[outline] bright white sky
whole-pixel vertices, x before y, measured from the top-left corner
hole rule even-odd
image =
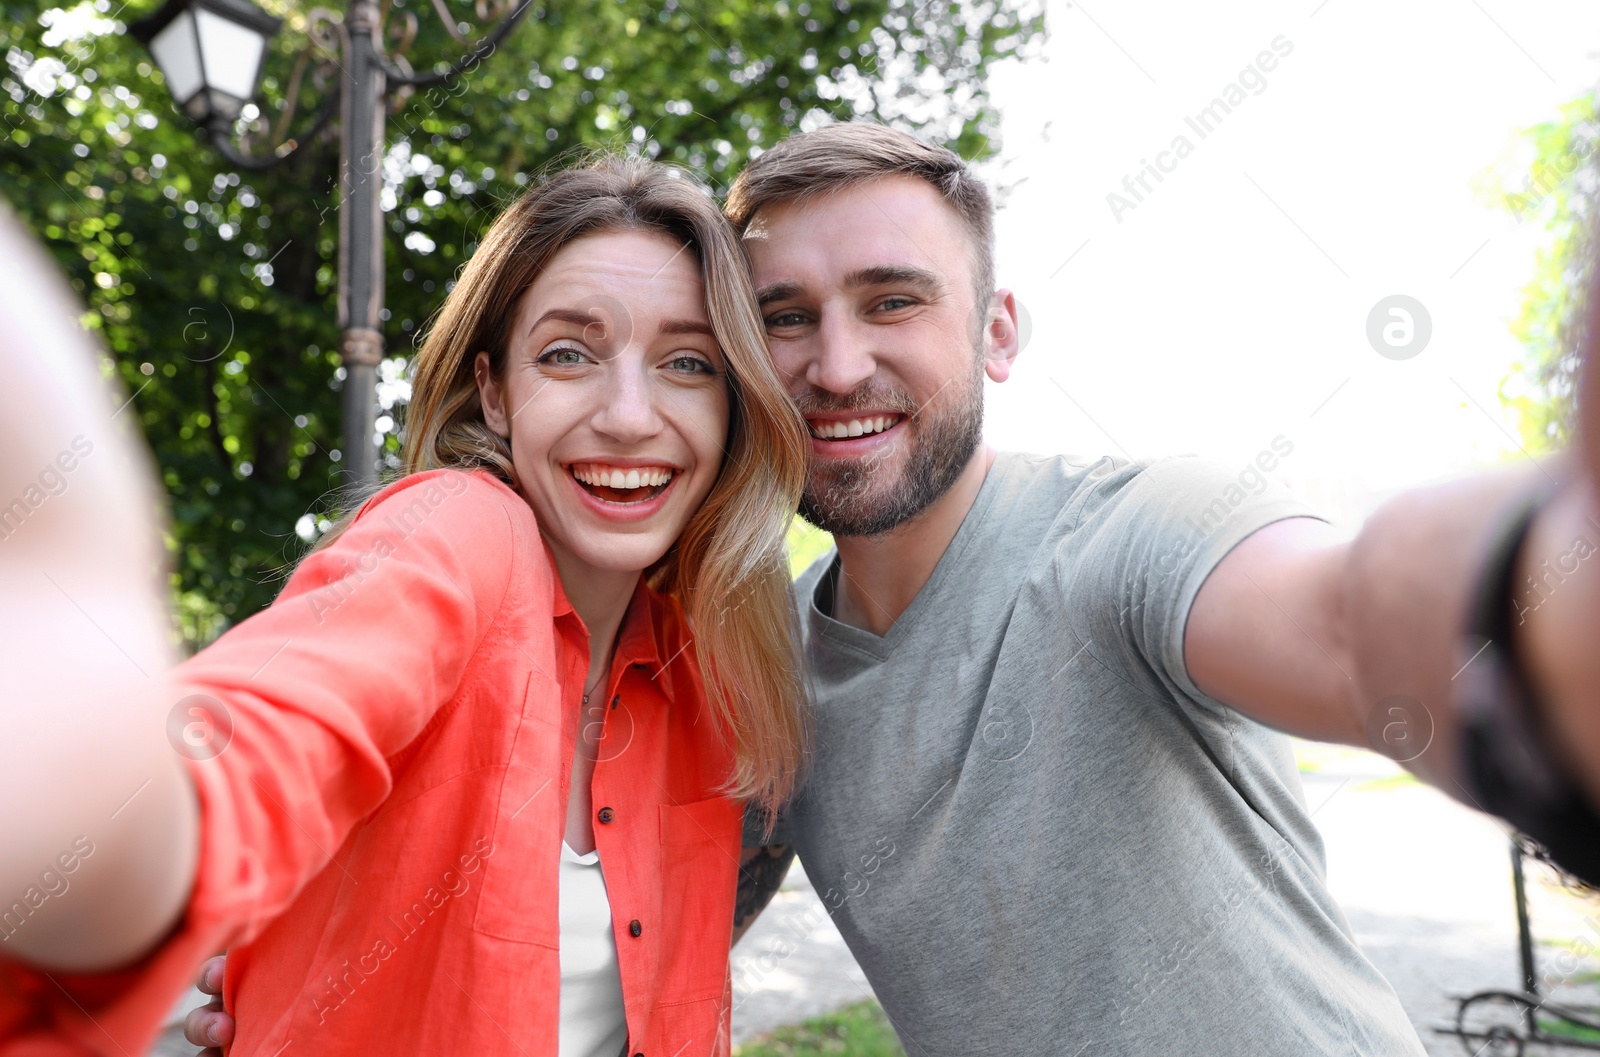
[[[1245,463],[1281,434],[1294,448],[1279,477],[1341,521],[1358,518],[1392,491],[1516,456],[1514,420],[1502,410],[1496,388],[1522,350],[1508,332],[1544,232],[1484,203],[1473,190],[1487,169],[1515,156],[1520,130],[1545,120],[1600,79],[1600,5],[1562,0],[1307,0],[1210,4],[1049,0],[1050,38],[1042,60],[998,68],[990,83],[1003,119],[1003,150],[986,172],[993,183],[1013,186],[999,218],[999,281],[1016,291],[1033,328],[1012,380],[989,388],[986,436],[999,447],[1045,452],[1164,454],[1196,452]],[[1432,338],[1420,354],[1404,361],[1380,357],[1365,336],[1373,304],[1393,293],[1418,298],[1432,317]],[[1186,123],[1280,35],[1294,50],[1203,139]],[[1106,198],[1183,133],[1194,147],[1136,207],[1115,218]]]

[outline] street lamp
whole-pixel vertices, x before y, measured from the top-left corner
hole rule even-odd
[[[533,3],[522,0],[460,58],[445,69],[420,74],[384,53],[379,42],[382,28],[377,0],[350,0],[343,17],[320,7],[308,13],[309,48],[319,50],[318,61],[338,69],[340,126],[340,168],[338,324],[341,330],[341,359],[346,373],[343,392],[343,468],[349,483],[368,488],[378,481],[375,435],[377,368],[382,359],[383,257],[380,199],[385,101],[392,91],[451,83],[495,50]],[[245,0],[169,0],[158,12],[129,26],[129,32],[149,48],[179,106],[206,132],[216,149],[233,165],[247,169],[266,169],[294,152],[298,141],[289,138],[267,155],[250,155],[231,143],[232,126],[258,87],[267,47],[281,22]],[[309,139],[332,117],[332,109],[325,104],[304,136]],[[451,37],[462,39],[440,0],[435,3]],[[296,98],[302,62],[287,97]],[[342,54],[342,63],[331,60],[335,46]],[[412,34],[415,16],[405,13]]]
[[[245,0],[171,0],[156,13],[131,27],[130,32],[148,47],[165,77],[174,99],[193,120],[207,128],[215,121],[233,122],[257,89],[269,41],[282,23]]]

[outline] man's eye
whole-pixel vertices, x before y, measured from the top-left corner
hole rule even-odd
[[[793,326],[802,325],[806,320],[802,313],[795,311],[782,311],[766,318],[765,325],[769,328]]]
[[[878,306],[879,308],[888,311],[895,311],[904,308],[909,307],[914,304],[913,300],[909,298],[898,296],[887,298]]]

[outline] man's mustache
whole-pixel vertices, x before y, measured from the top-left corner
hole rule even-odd
[[[864,385],[843,396],[820,390],[812,390],[796,399],[796,405],[802,415],[837,413],[864,410],[895,412],[910,416],[915,415],[920,405],[908,395],[900,390],[884,386]]]

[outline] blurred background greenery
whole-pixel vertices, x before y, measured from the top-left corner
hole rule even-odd
[[[335,303],[337,141],[332,128],[306,138],[288,160],[267,172],[235,172],[175,110],[147,51],[125,32],[156,0],[88,0],[64,7],[0,0],[6,67],[0,74],[0,195],[52,252],[89,308],[84,323],[99,332],[157,459],[172,509],[173,596],[183,638],[192,650],[271,601],[295,560],[338,511],[339,384]],[[893,123],[946,142],[974,160],[993,156],[998,123],[987,85],[996,62],[1039,52],[1045,23],[1037,0],[600,0],[541,0],[521,27],[458,86],[397,97],[389,115],[385,181],[388,358],[379,391],[387,466],[396,467],[413,346],[491,217],[542,169],[596,143],[684,164],[720,193],[749,157],[798,127],[854,116]],[[1589,92],[1525,134],[1519,151],[1484,176],[1483,195],[1550,234],[1514,329],[1527,353],[1502,386],[1502,399],[1519,411],[1524,446],[1537,454],[1563,445],[1571,424],[1575,356],[1585,337],[1590,231],[1600,190],[1596,98]],[[301,0],[260,0],[283,19],[258,101],[236,129],[256,151],[302,133],[335,86],[309,74],[290,106],[311,8]],[[403,58],[419,70],[460,54],[431,0],[390,0],[391,50],[415,27]],[[796,570],[827,549],[827,537],[800,525],[790,536]],[[495,15],[458,0],[439,0],[469,38]]]
[[[1594,280],[1596,206],[1600,201],[1600,122],[1596,92],[1587,92],[1563,106],[1557,116],[1524,131],[1519,154],[1487,172],[1481,186],[1487,200],[1504,207],[1521,222],[1535,224],[1550,236],[1535,258],[1534,274],[1524,289],[1522,309],[1510,328],[1526,352],[1501,386],[1501,401],[1516,410],[1524,447],[1533,454],[1548,452],[1570,445],[1575,427],[1577,366],[1590,324],[1586,294]]]
[[[270,171],[235,172],[176,110],[148,53],[125,29],[156,6],[152,0],[90,0],[62,8],[0,0],[0,34],[8,66],[1,72],[0,195],[51,251],[88,307],[85,324],[99,332],[154,453],[170,503],[174,599],[186,648],[195,649],[272,601],[293,563],[337,511],[340,370],[335,309],[337,137],[326,128]],[[386,465],[396,468],[409,353],[489,221],[537,172],[588,144],[608,145],[687,166],[720,193],[748,158],[798,127],[854,116],[884,121],[940,139],[974,160],[991,154],[996,124],[985,81],[996,60],[1026,54],[1043,40],[1043,15],[1027,0],[541,0],[506,42],[456,87],[397,97],[388,117],[384,182],[387,287],[386,350],[380,385]],[[300,0],[261,0],[286,23],[273,44],[261,92],[235,130],[259,151],[302,130],[336,84],[308,76],[290,104],[311,8]],[[385,10],[393,49],[415,27],[403,58],[420,71],[462,53],[427,0],[392,0]],[[476,37],[494,13],[442,0],[467,37]],[[827,540],[803,533],[804,553],[820,553]]]

